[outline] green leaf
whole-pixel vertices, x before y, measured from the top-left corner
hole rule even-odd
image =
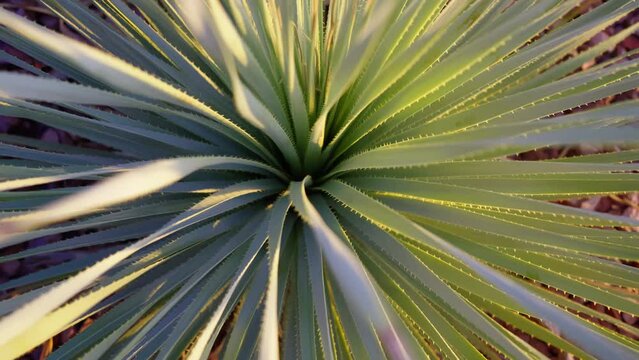
[[[280,286],[278,276],[278,272],[280,268],[280,256],[282,245],[283,228],[287,213],[291,203],[289,197],[281,197],[275,202],[269,221],[268,238],[268,258],[269,256],[268,271],[267,288],[265,296],[264,315],[260,339],[260,344],[258,354],[261,358],[269,357],[279,353],[278,347],[279,317],[279,312],[277,306],[278,287]]]
[[[128,171],[104,181],[83,191],[55,202],[35,212],[1,220],[0,225],[0,242],[5,241],[13,233],[24,231],[72,218],[92,212],[98,209],[124,202],[152,193],[178,181],[198,169],[219,164],[229,163],[233,164],[242,163],[254,165],[253,163],[236,159],[213,157],[192,158],[159,160]]]
[[[532,313],[557,327],[563,336],[575,343],[587,351],[597,356],[603,356],[602,348],[608,354],[615,352],[619,358],[632,358],[635,354],[628,348],[614,343],[580,324],[570,315],[551,305],[490,267],[479,261],[461,249],[407,219],[384,205],[380,204],[342,183],[333,180],[322,186],[323,190],[328,192],[342,201],[346,201],[345,196],[351,197],[348,203],[358,205],[356,210],[370,219],[372,213],[377,213],[372,220],[383,223],[387,227],[404,235],[425,243],[429,246],[454,256],[463,261],[482,277],[509,295]]]

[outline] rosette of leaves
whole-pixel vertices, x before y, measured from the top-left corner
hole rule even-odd
[[[92,9],[75,0],[42,1],[86,41],[64,37],[4,10],[0,11],[0,38],[66,76],[64,81],[5,53],[2,58],[25,70],[21,73],[0,73],[0,114],[30,119],[106,146],[104,150],[49,143],[17,136],[0,135],[0,246],[9,247],[51,234],[64,234],[63,240],[1,256],[6,261],[86,248],[96,249],[87,255],[0,284],[0,290],[16,289],[19,295],[0,301],[0,347],[3,358],[15,358],[82,320],[100,314],[92,326],[55,350],[50,358],[206,359],[214,348],[222,359],[293,359],[544,358],[542,354],[509,331],[505,324],[580,358],[636,359],[639,355],[638,329],[570,298],[583,299],[638,316],[639,271],[618,260],[639,260],[639,240],[636,233],[616,231],[616,227],[639,226],[635,219],[566,207],[547,201],[639,190],[639,154],[638,101],[626,101],[591,110],[579,106],[638,87],[639,61],[630,53],[579,72],[575,70],[638,29],[639,23],[578,54],[575,49],[637,7],[637,1],[612,0],[579,17],[572,12],[580,0],[331,1],[327,9],[321,0],[162,0],[98,0]],[[542,147],[583,143],[620,146],[624,151],[543,161],[512,161],[507,156]]]

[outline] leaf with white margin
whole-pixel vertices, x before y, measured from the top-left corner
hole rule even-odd
[[[323,218],[307,197],[305,188],[311,182],[308,176],[301,182],[292,182],[289,189],[291,199],[295,208],[310,227],[320,247],[331,270],[334,274],[342,291],[356,312],[359,319],[369,319],[381,338],[384,348],[391,353],[394,359],[409,359],[407,352],[393,327],[361,262],[356,256],[339,238],[326,223]]]

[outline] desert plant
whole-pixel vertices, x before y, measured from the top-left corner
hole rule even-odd
[[[0,262],[89,247],[97,249],[89,255],[5,282],[0,289],[19,289],[19,295],[0,302],[0,357],[15,358],[76,323],[100,313],[94,324],[52,353],[51,359],[104,358],[206,359],[215,345],[222,358],[458,358],[543,358],[542,354],[501,325],[507,324],[582,359],[637,359],[639,329],[569,298],[566,294],[639,316],[639,270],[618,260],[639,260],[639,239],[634,232],[615,231],[614,227],[639,226],[639,220],[567,207],[546,201],[639,190],[639,158],[638,101],[631,100],[593,109],[578,109],[582,105],[638,87],[639,60],[628,55],[576,72],[585,63],[637,30],[639,23],[578,54],[575,48],[637,7],[634,0],[612,0],[579,17],[573,11],[579,0],[411,0],[395,1],[333,0],[326,9],[322,0],[129,0],[95,0],[93,9],[76,0],[42,1],[87,41],[83,42],[54,32],[0,9],[0,39],[40,60],[71,81],[63,80],[5,53],[0,56],[31,74],[0,72],[0,114],[33,120],[106,146],[103,150],[48,143],[18,136],[0,135],[0,246],[4,248],[50,234],[65,234],[64,240],[3,255]],[[538,148],[582,143],[623,146],[623,151],[542,161],[512,161],[507,156]],[[72,180],[61,187],[40,186]]]

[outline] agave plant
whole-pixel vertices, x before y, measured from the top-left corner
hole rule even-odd
[[[578,68],[639,29],[639,23],[578,54],[574,49],[637,7],[635,0],[612,0],[579,17],[574,14],[579,0],[368,0],[333,0],[326,9],[322,0],[95,0],[92,9],[75,0],[43,0],[49,8],[68,23],[85,42],[59,34],[0,9],[0,39],[25,52],[64,75],[65,81],[5,53],[0,55],[26,72],[0,72],[0,114],[33,120],[103,145],[104,150],[49,143],[19,136],[0,135],[0,246],[4,248],[50,234],[64,234],[63,240],[2,255],[1,262],[84,248],[94,249],[88,255],[0,284],[1,290],[16,289],[19,295],[0,301],[0,357],[15,358],[71,326],[99,314],[93,325],[54,351],[50,358],[206,359],[214,348],[221,358],[303,359],[544,358],[542,354],[507,329],[518,329],[581,359],[638,359],[639,329],[570,298],[585,299],[635,316],[639,315],[639,271],[619,260],[639,260],[638,233],[617,231],[617,227],[639,226],[639,220],[562,206],[548,201],[639,190],[639,149],[639,102],[630,100],[588,110],[579,106],[639,87],[639,61],[630,54],[577,72]],[[542,161],[513,161],[507,156],[546,146],[582,144],[619,145],[623,151]]]

